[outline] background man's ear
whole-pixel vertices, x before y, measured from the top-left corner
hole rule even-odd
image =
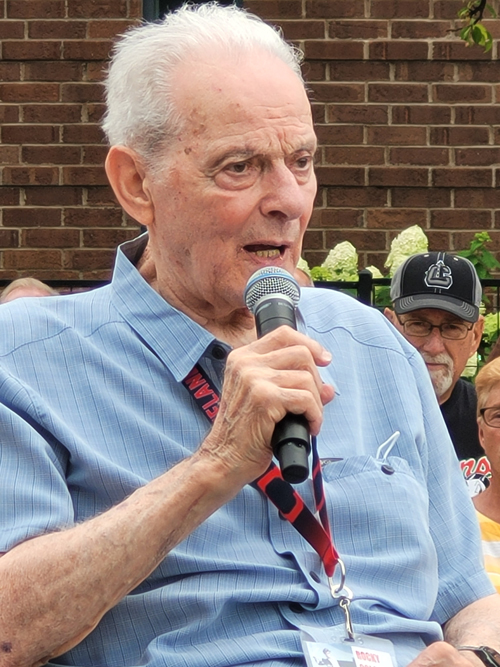
[[[149,180],[141,158],[136,152],[126,146],[112,146],[108,153],[105,164],[106,172],[111,186],[122,208],[134,219],[140,223],[147,226],[151,224],[154,218],[154,206],[149,187]]]
[[[397,319],[394,311],[387,307],[383,310],[384,314],[394,326],[396,323]]]

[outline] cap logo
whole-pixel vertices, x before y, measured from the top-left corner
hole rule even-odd
[[[425,275],[424,281],[427,287],[447,290],[452,286],[453,282],[452,272],[450,267],[446,265],[440,258],[436,263],[431,265],[426,272]]]

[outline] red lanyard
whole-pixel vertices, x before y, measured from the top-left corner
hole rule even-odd
[[[311,512],[293,486],[284,480],[278,467],[272,461],[266,472],[260,477],[254,481],[252,485],[259,489],[278,509],[281,515],[291,523],[294,527],[315,550],[322,560],[327,576],[332,577],[339,558],[332,541],[326,507],[320,461],[317,453],[316,438],[312,437],[313,469],[312,473],[314,498],[319,520]],[[201,366],[198,363],[182,382],[210,422],[214,421],[219,409],[219,395]]]

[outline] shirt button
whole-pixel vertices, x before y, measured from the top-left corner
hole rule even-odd
[[[221,346],[217,344],[212,347],[211,353],[212,357],[217,360],[221,360],[225,359],[226,355],[226,353],[225,349]]]
[[[289,608],[292,612],[297,613],[299,614],[304,612],[306,610],[300,604],[296,602],[293,602],[289,604]]]
[[[315,572],[314,571],[310,571],[310,576],[316,583],[320,583],[321,580],[319,575]]]
[[[386,475],[390,475],[394,474],[395,471],[393,467],[387,464],[383,464],[381,467],[382,472],[386,474]]]

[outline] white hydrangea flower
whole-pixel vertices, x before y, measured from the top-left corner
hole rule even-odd
[[[400,265],[404,261],[411,255],[428,251],[428,240],[422,228],[418,225],[414,225],[402,231],[397,237],[396,235],[391,244],[391,249],[384,266],[389,269],[389,275],[392,277],[395,271]]]
[[[381,272],[376,266],[371,265],[365,268],[370,271],[372,275],[373,278],[384,278],[383,274]]]
[[[297,264],[297,268],[302,270],[303,271],[310,277],[311,277],[311,271],[307,261],[301,257],[298,262]]]
[[[464,369],[460,376],[465,377],[471,377],[471,378],[475,376],[477,372],[478,360],[478,355],[476,351],[468,360]]]
[[[355,247],[347,240],[336,245],[329,253],[322,265],[322,267],[331,271],[334,276],[334,280],[354,281],[358,280],[358,256]]]

